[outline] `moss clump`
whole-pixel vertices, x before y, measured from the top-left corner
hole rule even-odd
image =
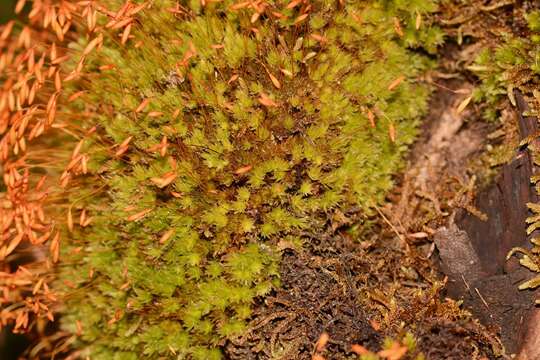
[[[539,27],[540,11],[536,11],[526,14],[516,11],[522,16],[519,20],[528,25],[528,29],[522,29],[523,35],[517,35],[507,30],[501,30],[498,39],[484,42],[482,49],[477,56],[474,63],[470,68],[481,81],[475,90],[474,97],[476,101],[484,101],[487,105],[485,109],[485,117],[489,120],[496,120],[504,106],[501,100],[506,96],[514,107],[516,103],[514,96],[514,90],[518,89],[526,96],[532,95],[537,83],[537,77],[540,73],[540,40]],[[535,112],[535,105],[531,109]]]
[[[104,37],[99,52],[89,52],[91,42],[82,40],[71,47],[74,53],[84,54],[86,75],[71,85],[70,91],[85,93],[69,105],[71,111],[84,113],[83,127],[97,126],[95,132],[84,140],[83,151],[90,155],[87,176],[73,197],[69,218],[80,215],[82,227],[75,227],[63,251],[60,283],[67,284],[63,328],[80,334],[77,345],[94,359],[183,358],[220,359],[219,345],[224,339],[244,332],[254,298],[265,295],[278,284],[279,242],[301,245],[308,233],[319,232],[351,213],[368,213],[392,185],[391,176],[402,166],[402,156],[415,136],[420,114],[425,110],[428,89],[414,79],[430,65],[426,57],[407,51],[406,45],[434,48],[441,39],[440,32],[417,20],[436,8],[432,1],[374,1],[337,4],[333,1],[244,3],[190,1],[179,5],[174,1],[158,0],[136,15],[126,47],[119,44],[117,33],[105,30],[122,21],[122,17],[97,25]]]

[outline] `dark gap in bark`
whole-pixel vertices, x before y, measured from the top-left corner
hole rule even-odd
[[[499,329],[502,341],[508,354],[521,352],[519,359],[538,359],[539,353],[523,353],[535,336],[535,320],[538,311],[533,304],[536,295],[534,291],[518,291],[518,284],[535,275],[519,264],[515,258],[506,261],[507,253],[514,247],[531,247],[525,231],[528,213],[526,202],[538,202],[538,196],[530,180],[535,170],[530,152],[524,147],[517,151],[513,160],[502,167],[500,175],[496,178],[493,184],[478,194],[476,198],[476,208],[488,216],[487,222],[465,211],[459,209],[455,216],[455,223],[439,232],[435,240],[441,254],[441,267],[449,278],[447,292],[451,297],[462,299],[464,303],[482,323]],[[522,95],[516,92],[517,108],[517,117],[520,140],[538,132],[537,118],[522,116],[528,107]]]

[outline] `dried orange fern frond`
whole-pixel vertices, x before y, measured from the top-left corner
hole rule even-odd
[[[67,1],[33,1],[26,21],[12,21],[0,27],[0,170],[2,180],[0,186],[0,302],[2,309],[0,316],[0,326],[13,325],[16,332],[29,331],[39,316],[54,320],[53,307],[57,297],[48,286],[53,278],[52,264],[58,261],[60,233],[46,208],[51,206],[49,199],[54,190],[57,172],[49,163],[59,162],[58,156],[46,153],[52,150],[42,136],[55,128],[56,109],[62,89],[63,74],[59,66],[66,58],[65,44],[78,6]],[[19,12],[25,7],[25,1],[18,1],[15,11]]]

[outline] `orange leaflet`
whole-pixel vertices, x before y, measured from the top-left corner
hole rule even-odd
[[[389,136],[393,144],[394,143],[396,142],[396,130],[394,124],[391,123],[389,126]]]
[[[296,18],[294,22],[295,25],[300,23],[304,20],[310,15],[306,13],[306,14],[301,15]]]
[[[89,54],[97,45],[103,41],[103,36],[104,35],[100,34],[89,43],[86,47],[83,52],[83,56],[85,56]]]
[[[150,117],[159,117],[163,115],[163,112],[155,111],[151,111],[153,112],[149,112],[148,115]]]
[[[105,64],[107,65],[102,65],[97,68],[101,71],[111,70],[116,68],[116,65],[112,64]]]
[[[82,324],[80,320],[76,320],[76,325],[77,333],[76,331],[77,336],[81,336],[83,331],[82,326]]]
[[[291,78],[293,77],[293,73],[290,71],[286,69],[282,68],[280,68],[280,71],[285,75]]]
[[[161,237],[159,241],[160,244],[164,244],[166,242],[173,236],[175,230],[171,229],[167,231],[161,236]]]
[[[388,87],[388,91],[389,89],[390,91],[394,89],[404,80],[405,80],[405,76],[401,75],[393,81],[392,81]]]
[[[71,233],[73,230],[73,220],[71,207],[70,207],[67,214],[67,223],[68,229]]]
[[[357,344],[353,344],[351,347],[351,351],[357,354],[358,355],[364,355],[369,354],[369,352],[366,348],[362,346]]]
[[[373,129],[376,126],[375,121],[375,117],[374,113],[370,110],[368,108],[368,119],[370,123],[370,125]]]
[[[257,100],[263,105],[269,107],[276,107],[279,105],[265,94],[263,93],[261,93],[261,95],[259,99]]]
[[[74,101],[85,93],[85,91],[83,90],[81,91],[79,91],[73,94],[68,98],[68,102],[72,102]]]
[[[60,233],[58,230],[55,236],[51,242],[50,249],[50,250],[53,255],[53,261],[54,263],[58,262],[59,256],[59,245]]]
[[[163,136],[163,137],[160,144],[161,148],[160,150],[160,154],[161,156],[165,156],[167,151],[168,145],[168,138],[165,136]]]
[[[147,107],[150,102],[150,100],[151,99],[147,98],[143,100],[135,110],[136,113],[138,113],[142,111]]]
[[[402,358],[406,353],[407,351],[407,347],[403,346],[402,347],[399,343],[395,342],[389,349],[383,350],[378,352],[378,355],[388,360],[398,360]]]
[[[324,332],[320,335],[320,336],[317,342],[316,347],[316,351],[318,352],[323,351],[330,338],[329,337],[328,333]]]
[[[236,10],[248,7],[250,4],[250,2],[248,1],[244,2],[242,2],[235,4],[229,7],[231,8],[229,9]]]
[[[301,3],[303,1],[301,0],[295,0],[291,1],[287,6],[286,9],[291,9],[295,7]]]
[[[311,34],[310,37],[319,42],[323,43],[327,41],[327,40],[324,36],[317,34]]]
[[[121,147],[125,147],[126,146],[130,143],[133,138],[133,136],[130,136],[124,140],[119,146]]]
[[[274,75],[269,72],[268,73],[268,74],[274,86],[279,89],[281,88],[281,85],[279,81]]]
[[[123,32],[121,40],[121,44],[124,45],[125,45],[129,37],[129,35],[131,31],[132,24],[131,23],[127,25]]]
[[[175,173],[171,172],[166,174],[165,174],[161,177],[154,177],[150,179],[152,182],[160,188],[166,187],[168,185],[173,181],[175,180],[177,176]]]
[[[252,16],[250,20],[252,24],[256,22],[260,16],[260,13],[256,12],[252,15]]]
[[[393,18],[394,24],[394,28],[397,34],[401,37],[405,36],[404,35],[399,19],[396,17]]]
[[[239,175],[240,175],[244,174],[248,172],[253,168],[252,165],[248,165],[239,168],[234,171],[234,174]]]
[[[127,221],[137,221],[143,218],[149,213],[153,210],[150,208],[148,209],[146,209],[138,213],[132,215],[127,218]]]

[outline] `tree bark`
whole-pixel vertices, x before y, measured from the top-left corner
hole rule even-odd
[[[535,275],[521,266],[515,258],[506,261],[506,256],[513,247],[532,247],[526,234],[527,202],[538,202],[539,198],[530,180],[531,176],[538,171],[534,166],[531,154],[526,147],[518,149],[512,161],[502,167],[501,173],[492,185],[477,195],[475,207],[489,217],[483,220],[467,212],[459,210],[451,220],[451,224],[439,230],[435,237],[435,242],[439,250],[442,268],[448,277],[448,294],[452,297],[461,299],[485,325],[498,327],[507,352],[519,354],[519,359],[540,359],[540,346],[536,346],[540,332],[540,311],[534,307],[535,291],[518,291],[518,284]],[[538,131],[538,122],[536,118],[523,116],[528,107],[522,95],[516,92],[517,110],[517,119],[520,138],[523,139]],[[464,248],[473,253],[463,255]]]

